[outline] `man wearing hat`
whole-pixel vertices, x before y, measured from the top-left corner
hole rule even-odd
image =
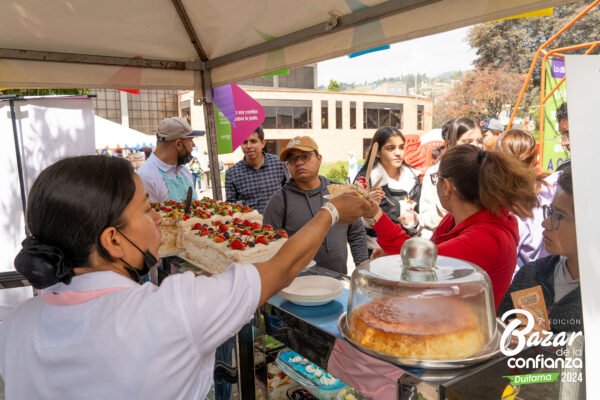
[[[480,123],[483,135],[483,140],[484,150],[489,151],[495,150],[495,146],[499,136],[504,130],[504,125],[501,124],[499,120],[492,118],[484,118]]]
[[[280,159],[286,162],[291,178],[285,186],[271,197],[265,209],[263,223],[272,225],[275,229],[285,229],[291,237],[316,214],[326,201],[324,196],[329,194],[327,187],[331,182],[327,178],[318,175],[322,159],[316,143],[310,136],[300,136],[290,140],[287,146],[280,155]],[[341,273],[347,274],[347,246],[349,243],[355,265],[357,265],[368,259],[367,242],[364,228],[359,218],[352,224],[336,224],[331,228],[315,258],[317,265]]]
[[[226,171],[225,178],[226,200],[230,202],[239,202],[253,208],[262,214],[271,196],[285,184],[288,178],[285,164],[279,160],[277,156],[264,151],[266,143],[263,129],[259,127],[240,145],[244,154],[244,158]]]
[[[150,202],[161,202],[166,200],[185,201],[188,190],[193,184],[191,172],[185,165],[192,160],[192,152],[194,145],[193,138],[204,135],[204,131],[194,131],[184,117],[169,117],[160,122],[157,132],[157,142],[156,149],[138,171],[149,197]],[[196,191],[192,189],[193,199],[197,199]]]

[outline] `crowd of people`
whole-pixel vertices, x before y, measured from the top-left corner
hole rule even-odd
[[[583,331],[571,172],[569,161],[549,177],[536,170],[538,154],[534,138],[527,131],[499,129],[495,119],[481,124],[467,117],[448,121],[442,129],[444,143],[437,162],[421,177],[420,171],[405,163],[403,133],[395,127],[382,127],[375,132],[372,143],[378,143],[369,177],[365,166],[357,173],[373,186],[369,197],[350,193],[329,198],[328,179],[318,174],[323,157],[314,138],[303,136],[293,138],[278,156],[266,153],[264,133],[259,127],[242,145],[244,158],[225,172],[226,201],[245,203],[264,214],[264,223],[287,230],[291,237],[271,260],[253,265],[232,265],[225,273],[209,277],[196,277],[190,272],[167,277],[160,287],[141,282],[158,258],[160,216],[150,207],[150,202],[185,198],[203,168],[185,167],[192,159],[193,138],[202,133],[193,131],[185,119],[176,117],[163,120],[157,130],[157,147],[137,174],[127,160],[106,156],[81,156],[62,160],[44,170],[33,184],[27,202],[27,226],[30,233],[15,260],[15,266],[42,294],[23,304],[12,317],[0,325],[0,374],[4,377],[6,398],[204,398],[210,387],[216,350],[251,318],[255,310],[286,285],[313,259],[322,267],[346,274],[347,245],[357,265],[372,257],[398,253],[408,238],[428,232],[440,255],[462,259],[480,266],[490,276],[497,313],[512,309],[511,292],[541,284],[555,332]],[[559,122],[564,147],[568,149],[569,139],[566,106]],[[566,318],[573,323],[559,325]]]

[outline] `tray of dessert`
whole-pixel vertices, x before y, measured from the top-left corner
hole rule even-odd
[[[335,400],[341,389],[347,387],[347,384],[343,382],[315,364],[293,351],[289,350],[282,350],[279,354],[275,362],[278,367],[288,376],[293,380],[301,385],[314,396],[319,399],[330,400]]]
[[[172,255],[177,251],[179,257],[212,274],[221,273],[232,263],[254,263],[268,260],[283,246],[288,236],[284,230],[274,228],[266,224],[262,224],[262,215],[247,206],[204,198],[198,201],[192,201],[189,215],[184,213],[184,203],[169,201],[152,205],[155,210],[160,213],[162,220],[160,228],[162,233],[162,243],[158,253]]]
[[[381,352],[368,347],[358,342],[356,333],[351,332],[347,322],[347,313],[343,313],[338,320],[338,328],[341,335],[352,345],[359,350],[367,354],[382,360],[387,361],[400,366],[419,368],[440,369],[452,369],[468,367],[482,363],[496,356],[500,353],[500,341],[506,326],[501,320],[496,319],[497,326],[496,333],[492,339],[478,352],[468,357],[456,359],[420,359],[408,358],[404,356]],[[415,340],[419,339],[417,334],[412,335],[407,335],[406,341],[408,346],[416,346]],[[447,346],[453,346],[452,340],[449,336]],[[413,339],[412,343],[408,343],[410,339]]]

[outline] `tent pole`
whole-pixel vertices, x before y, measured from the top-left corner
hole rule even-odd
[[[204,71],[200,71],[201,83],[202,102],[204,110],[205,124],[210,170],[210,177],[212,185],[213,199],[219,200],[223,200],[222,192],[219,165],[217,143],[217,137],[213,104],[212,99],[212,83],[210,77],[210,70],[206,70]]]
[[[22,206],[25,224],[25,231],[26,235],[29,235],[29,231],[27,226],[26,217],[26,196],[24,178],[22,160],[21,161],[20,142],[18,136],[17,124],[16,123],[15,99],[10,99],[9,101],[14,141],[15,145],[16,157],[20,187],[21,197]]]

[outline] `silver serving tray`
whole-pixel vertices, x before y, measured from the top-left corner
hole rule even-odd
[[[451,369],[464,368],[480,364],[492,358],[500,353],[500,342],[502,334],[507,326],[501,321],[496,318],[497,324],[496,334],[483,350],[469,358],[457,360],[424,360],[408,359],[381,353],[363,346],[353,341],[350,335],[346,318],[347,314],[345,311],[338,319],[338,327],[339,331],[344,338],[357,349],[373,357],[401,366],[417,368],[434,369]]]

